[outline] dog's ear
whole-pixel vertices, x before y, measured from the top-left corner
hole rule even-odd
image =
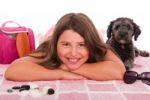
[[[107,29],[107,37],[110,38],[112,33],[112,27],[114,23],[114,21],[111,21]]]
[[[138,37],[141,33],[140,27],[135,23],[133,21],[134,29],[134,40],[136,41]]]

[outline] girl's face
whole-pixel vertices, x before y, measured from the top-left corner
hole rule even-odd
[[[60,59],[67,67],[70,70],[74,70],[78,68],[88,60],[89,55],[89,51],[87,49],[86,45],[84,41],[84,38],[79,35],[80,34],[72,30],[65,30],[61,35],[58,40],[57,47],[57,52]]]

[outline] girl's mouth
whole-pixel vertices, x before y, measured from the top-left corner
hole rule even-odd
[[[67,58],[69,62],[74,64],[75,63],[76,63],[81,59],[77,58]]]

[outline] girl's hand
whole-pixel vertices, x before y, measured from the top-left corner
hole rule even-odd
[[[60,67],[60,69],[67,71],[69,71],[68,67],[64,64],[61,64]]]
[[[78,74],[76,74],[72,72],[67,71],[60,69],[60,73],[57,74],[60,74],[60,79],[65,80],[85,80],[86,78],[85,77]]]

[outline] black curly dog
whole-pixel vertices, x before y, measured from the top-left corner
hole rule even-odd
[[[111,21],[108,27],[107,31],[107,35],[108,39],[107,39],[106,43],[110,45],[118,54],[126,67],[127,71],[128,70],[133,67],[134,59],[135,57],[140,56],[147,57],[149,56],[149,52],[140,50],[138,49],[134,46],[132,38],[134,37],[135,42],[136,41],[138,37],[141,33],[141,31],[139,27],[132,19],[125,17],[120,17],[115,20]]]

